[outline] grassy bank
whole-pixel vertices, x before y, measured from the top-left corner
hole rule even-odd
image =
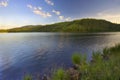
[[[87,57],[76,53],[72,56],[72,61],[74,65],[75,66],[67,70],[65,70],[62,68],[61,68],[57,70],[53,73],[53,77],[52,75],[49,79],[47,79],[47,76],[43,78],[45,79],[42,80],[120,80],[120,45],[116,45],[115,47],[107,48],[104,49],[103,52],[94,52],[92,56],[92,60],[89,62],[87,62],[86,58]],[[33,76],[25,76],[24,80],[33,80],[32,77]]]

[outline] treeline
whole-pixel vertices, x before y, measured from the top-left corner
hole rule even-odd
[[[2,29],[1,28],[0,32],[8,32],[8,30]]]
[[[7,32],[111,32],[120,31],[120,24],[117,24],[109,22],[105,20],[95,19],[79,19],[81,20],[76,20],[68,22],[54,23],[56,24],[46,25],[42,26],[44,25],[35,25],[37,26],[30,25],[18,28],[8,29]]]

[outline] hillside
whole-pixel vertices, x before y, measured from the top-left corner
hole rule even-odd
[[[18,28],[8,29],[7,32],[109,32],[120,31],[120,24],[117,24],[109,22],[104,20],[96,19],[82,19],[80,20],[76,20],[68,22],[55,23],[55,24],[48,25],[42,26],[44,25],[38,25],[34,26],[30,25]]]

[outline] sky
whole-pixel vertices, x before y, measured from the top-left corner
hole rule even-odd
[[[91,18],[104,19],[110,21],[114,23],[120,23],[120,0],[0,0],[0,29],[4,29],[9,28],[18,27],[26,25],[41,25],[52,24],[58,22],[69,21],[77,19],[87,18]]]

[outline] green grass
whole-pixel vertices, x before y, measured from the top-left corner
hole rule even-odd
[[[81,74],[82,72],[81,80],[119,80],[120,78],[120,45],[116,45],[115,47],[110,48],[106,48],[103,50],[103,54],[99,52],[93,53],[92,60],[90,63],[87,63],[87,67],[85,69],[80,67],[86,66],[86,64],[83,63],[87,61],[82,61],[82,65],[83,64],[82,66],[80,62],[79,65],[79,69],[78,69]],[[73,56],[76,55],[75,53]]]
[[[62,69],[62,68],[59,69],[55,72],[50,80],[120,80],[120,45],[116,45],[115,47],[107,48],[104,49],[103,52],[93,52],[92,59],[90,62],[87,62],[86,57],[83,55],[81,55],[77,53],[73,54],[72,59],[73,64],[77,67],[76,69],[72,69],[72,74],[71,76],[71,71]],[[29,79],[29,76],[25,79],[24,80],[31,80],[31,78]]]
[[[75,64],[80,64],[81,62],[81,56],[78,54],[74,54],[72,57],[72,62]]]
[[[28,75],[27,74],[24,78],[24,80],[32,80],[32,76]]]
[[[69,80],[69,76],[68,75],[65,71],[65,70],[61,68],[57,70],[53,75],[52,80]]]

